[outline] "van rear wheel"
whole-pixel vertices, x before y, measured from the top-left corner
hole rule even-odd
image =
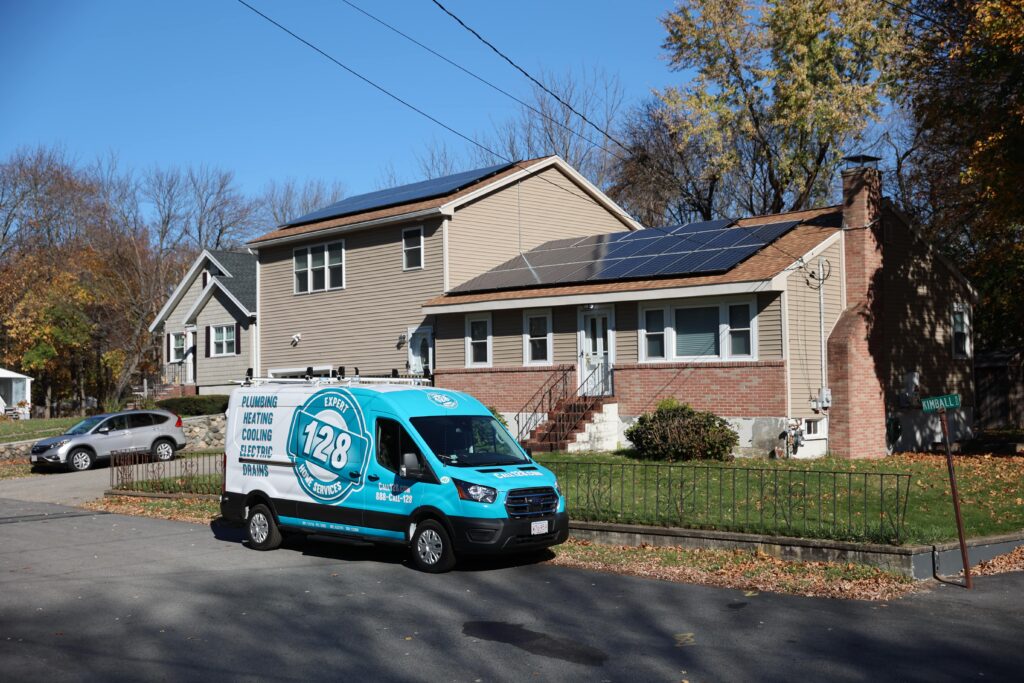
[[[451,570],[454,566],[456,560],[449,535],[443,525],[434,520],[425,520],[418,525],[412,540],[412,555],[414,563],[419,570],[429,573],[442,573]]]
[[[276,549],[281,545],[283,538],[271,512],[265,504],[257,504],[250,509],[249,517],[247,523],[247,533],[250,547],[256,550],[264,551]]]

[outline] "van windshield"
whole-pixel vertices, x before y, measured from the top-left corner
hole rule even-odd
[[[81,435],[87,433],[103,420],[105,416],[94,416],[85,419],[72,427],[65,433],[68,435]]]
[[[492,416],[443,416],[439,417],[413,417],[410,421],[434,454],[447,465],[458,467],[472,467],[527,464],[529,460],[505,429]]]

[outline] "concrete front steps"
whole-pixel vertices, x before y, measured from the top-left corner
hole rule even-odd
[[[619,422],[618,417],[618,404],[614,397],[601,397],[587,410],[582,407],[592,399],[575,398],[559,403],[549,415],[549,419],[537,426],[523,442],[523,446],[535,452],[563,451],[574,452],[597,450],[614,450],[618,445]],[[555,435],[565,435],[556,440]]]

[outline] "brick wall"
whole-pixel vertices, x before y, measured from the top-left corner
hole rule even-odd
[[[748,362],[628,364],[616,365],[614,372],[614,391],[619,403],[619,415],[634,416],[653,410],[661,400],[672,397],[697,409],[710,411],[725,417],[786,416],[786,381],[784,360]]]
[[[435,386],[465,392],[471,394],[487,406],[503,412],[518,412],[554,374],[572,366],[563,366],[549,367],[520,367],[435,369]]]

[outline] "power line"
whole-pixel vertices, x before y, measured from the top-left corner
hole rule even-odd
[[[519,104],[563,129],[567,132],[602,150],[619,161],[624,162],[627,161],[602,145],[545,113],[537,108],[447,57],[383,20],[358,6],[349,0],[339,0],[345,4],[402,37],[487,86],[513,100]]]
[[[494,157],[527,171],[530,169],[521,162],[511,159],[493,150],[469,136],[464,134],[366,77],[348,66],[254,7],[244,0],[236,0],[241,4],[270,23],[305,45],[347,72],[382,93],[448,131],[478,147]],[[591,197],[578,194],[539,175],[534,176],[569,194],[593,203],[598,203]]]
[[[475,30],[469,26],[437,0],[431,0],[434,4],[455,21],[521,73],[527,78],[592,127],[617,145],[625,152],[630,153],[629,148],[608,132],[597,125],[524,69],[487,40]]]
[[[512,160],[457,130],[361,74],[257,9],[244,0],[236,0],[242,5],[355,77],[439,126],[478,147],[494,157],[500,159],[525,171],[530,170],[522,161]],[[533,176],[571,195],[597,205],[597,201],[592,197],[579,194],[538,174]],[[802,257],[795,257],[771,241],[767,246],[772,246],[798,262],[802,262]],[[697,242],[691,237],[685,235],[675,235],[699,246],[701,251],[706,245]]]

